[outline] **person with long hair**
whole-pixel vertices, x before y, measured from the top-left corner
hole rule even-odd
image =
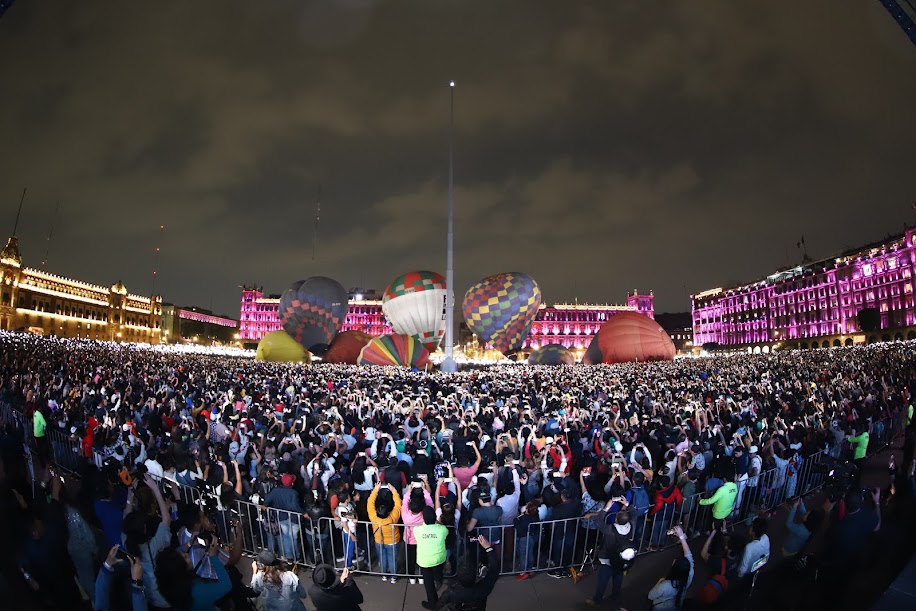
[[[416,577],[418,570],[416,561],[417,553],[417,545],[413,527],[423,524],[423,509],[428,506],[433,507],[432,498],[426,487],[426,482],[412,482],[407,496],[403,499],[401,508],[402,522],[405,526],[404,536],[406,543],[407,571],[411,585],[417,584]],[[422,577],[419,582],[423,584]]]
[[[694,574],[694,562],[692,554],[687,542],[686,536],[680,526],[676,526],[670,531],[679,538],[684,555],[673,562],[666,577],[660,579],[647,595],[654,611],[677,611],[681,609],[684,601],[686,592],[692,581]]]
[[[306,590],[295,572],[289,570],[269,551],[262,551],[252,563],[252,574],[251,589],[263,597],[263,611],[305,611],[305,607],[301,599],[306,597]]]

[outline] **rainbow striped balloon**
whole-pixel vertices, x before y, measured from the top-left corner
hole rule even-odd
[[[394,366],[402,366],[420,369],[425,368],[429,362],[429,352],[418,339],[412,336],[400,334],[390,334],[381,336],[373,339],[364,346],[359,355],[358,364],[363,365]]]

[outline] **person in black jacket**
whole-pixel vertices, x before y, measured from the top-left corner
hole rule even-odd
[[[344,569],[338,581],[334,567],[328,564],[321,564],[314,569],[312,575],[314,584],[308,588],[308,596],[312,601],[317,611],[361,611],[360,605],[363,601],[363,596],[356,582],[350,577],[348,569]]]
[[[615,499],[610,499],[603,510],[598,513],[598,525],[604,536],[602,543],[598,550],[599,568],[595,595],[585,601],[587,606],[594,607],[601,605],[608,583],[613,581],[611,600],[619,599],[624,575],[635,557],[636,551],[630,537],[631,528],[629,507],[625,498],[620,497]],[[623,507],[614,518],[610,518],[609,511],[615,501],[621,502]]]
[[[421,603],[424,608],[432,610],[447,609],[454,611],[485,611],[487,598],[492,591],[498,578],[500,561],[499,556],[487,539],[479,534],[477,541],[485,553],[487,561],[487,570],[483,579],[477,580],[476,566],[465,567],[458,573],[458,586],[448,589],[435,604],[426,601]]]

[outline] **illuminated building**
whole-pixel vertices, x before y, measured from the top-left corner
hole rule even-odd
[[[184,341],[189,342],[211,343],[215,342],[224,343],[230,343],[240,339],[238,329],[238,321],[227,317],[214,315],[211,311],[194,307],[177,307],[171,304],[163,304],[162,311],[162,331],[163,341],[172,342]]]
[[[693,341],[692,314],[689,312],[668,313],[658,314],[655,317],[656,322],[668,333],[674,343],[677,354],[689,354],[694,352]]]
[[[525,344],[525,349],[535,349],[548,343],[559,343],[571,348],[585,349],[599,327],[617,312],[626,311],[637,311],[654,319],[654,294],[639,294],[635,291],[627,299],[627,305],[560,304],[549,307],[542,305]],[[262,287],[242,287],[240,318],[240,336],[243,341],[257,341],[270,332],[282,328],[278,318],[278,307],[280,295],[264,295]],[[376,336],[391,333],[392,329],[382,311],[381,293],[356,289],[351,289],[348,296],[349,306],[346,320],[341,330],[359,330]],[[459,330],[459,343],[465,334],[463,330]]]
[[[109,288],[63,277],[23,266],[17,237],[12,236],[0,254],[0,329],[28,331],[46,336],[77,337],[115,341],[159,343],[161,320],[161,296],[146,297],[129,293],[124,285],[119,281]]]
[[[269,332],[282,329],[279,319],[279,294],[265,296],[261,287],[246,287],[242,288],[239,327],[239,334],[242,341],[258,341]],[[376,336],[392,333],[392,328],[385,318],[382,309],[381,293],[374,290],[351,289],[348,293],[348,311],[344,322],[340,331],[357,330]]]
[[[692,295],[694,345],[710,344],[765,352],[779,345],[802,348],[847,346],[866,341],[916,339],[916,312],[913,295],[913,275],[916,258],[916,230],[910,229],[902,235],[827,259],[780,271],[756,282],[730,288],[717,288]],[[877,329],[865,331],[859,325],[859,313],[864,310],[874,311]]]
[[[640,294],[634,290],[633,294],[627,296],[627,305],[556,304],[552,306],[542,305],[534,322],[524,345],[525,349],[532,350],[548,344],[560,344],[573,350],[585,350],[601,325],[619,312],[630,311],[641,313],[654,320],[654,293]]]

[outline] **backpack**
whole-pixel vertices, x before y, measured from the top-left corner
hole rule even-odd
[[[637,517],[645,516],[649,511],[651,505],[649,497],[644,487],[641,486],[637,487],[633,487],[632,490],[634,494],[632,501],[633,508]]]
[[[710,577],[697,593],[695,598],[699,602],[707,605],[716,603],[728,589],[728,580],[726,576],[726,560],[722,557],[721,564],[721,571]]]
[[[631,541],[623,535],[616,532],[612,525],[611,532],[606,536],[604,545],[611,565],[616,569],[625,571],[630,569],[634,564],[636,557],[636,549],[631,545]],[[632,557],[628,558],[624,557],[624,553],[628,551],[632,552]]]

